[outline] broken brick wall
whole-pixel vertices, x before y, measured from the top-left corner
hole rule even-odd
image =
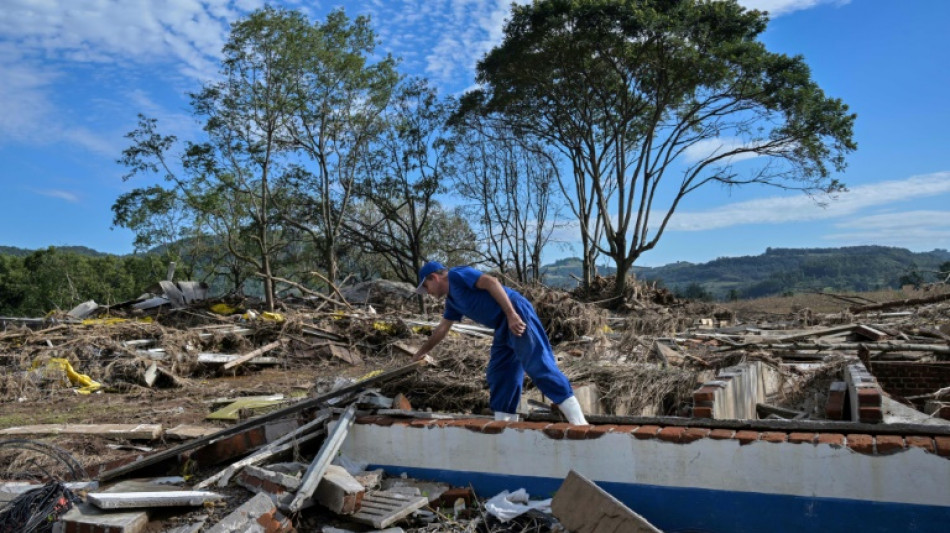
[[[923,395],[932,393],[943,387],[950,386],[950,362],[871,362],[871,373],[877,378],[878,382],[886,392],[904,397]],[[915,403],[923,404],[924,399]]]

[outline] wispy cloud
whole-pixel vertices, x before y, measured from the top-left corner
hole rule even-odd
[[[79,203],[80,199],[78,195],[69,191],[58,189],[43,189],[41,190],[33,190],[33,192],[40,195],[64,200],[73,203]]]
[[[904,180],[887,181],[852,188],[849,192],[827,199],[827,204],[819,204],[816,199],[800,194],[792,196],[773,197],[734,203],[703,211],[677,212],[672,218],[668,230],[673,231],[696,231],[750,224],[771,224],[827,220],[854,214],[865,208],[889,205],[917,198],[926,198],[950,193],[950,172],[940,172],[931,174],[911,177]]]
[[[739,4],[750,9],[756,9],[762,11],[767,11],[773,17],[779,16],[796,11],[808,9],[824,4],[844,5],[850,3],[850,0],[739,0]]]
[[[931,249],[945,246],[950,240],[950,211],[926,210],[914,210],[902,212],[895,212],[872,215],[845,220],[834,225],[840,230],[824,235],[823,239],[834,242],[852,244],[876,244],[900,246],[915,249]]]

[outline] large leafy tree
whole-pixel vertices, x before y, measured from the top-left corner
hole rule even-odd
[[[367,17],[348,18],[341,9],[329,14],[323,24],[315,24],[306,42],[306,59],[297,89],[296,109],[290,130],[292,144],[308,161],[290,182],[296,192],[284,213],[284,222],[309,236],[311,241],[321,252],[327,280],[334,282],[338,279],[338,256],[340,252],[343,224],[352,206],[359,165],[366,152],[387,125],[384,116],[399,81],[395,59],[386,56],[375,62],[371,61],[375,51],[376,39]]]
[[[313,29],[305,17],[298,12],[263,8],[234,24],[228,41],[223,49],[222,80],[207,85],[191,98],[195,115],[203,119],[207,138],[202,142],[188,142],[180,157],[171,153],[177,139],[157,133],[155,120],[142,117],[138,128],[128,135],[134,144],[124,151],[121,162],[131,169],[129,174],[157,172],[164,175],[169,187],[144,189],[122,197],[114,209],[119,215],[138,198],[154,199],[144,207],[156,215],[169,207],[167,199],[177,199],[224,244],[230,255],[263,279],[264,294],[269,310],[274,306],[274,260],[286,251],[290,242],[279,210],[281,193],[301,170],[288,161],[293,148],[291,124],[301,104],[300,88],[310,60],[310,45],[315,41]],[[239,265],[232,264],[230,270],[242,270]],[[136,221],[135,216],[116,221]],[[138,229],[149,230],[152,226],[146,224]]]
[[[386,128],[374,138],[359,165],[360,178],[354,190],[366,206],[348,220],[348,227],[364,251],[379,254],[388,264],[388,270],[401,280],[414,283],[419,269],[427,258],[436,256],[436,250],[425,246],[432,241],[450,242],[454,239],[444,233],[450,230],[442,226],[444,215],[435,197],[446,190],[446,183],[454,174],[454,168],[449,162],[454,148],[445,126],[452,104],[439,98],[435,90],[423,80],[413,79],[402,84],[385,114]]]
[[[857,148],[851,136],[855,117],[840,100],[827,97],[812,79],[804,59],[771,52],[756,38],[766,29],[767,15],[742,8],[733,0],[539,0],[529,5],[514,7],[501,43],[478,64],[478,80],[484,88],[465,95],[461,112],[498,113],[516,127],[546,140],[561,153],[572,178],[561,181],[581,229],[586,282],[593,271],[592,257],[599,251],[612,258],[619,273],[626,273],[641,254],[655,247],[680,202],[690,193],[713,182],[728,186],[760,183],[817,194],[844,190],[832,173],[843,170],[847,153]],[[617,281],[618,295],[624,290],[625,275]]]

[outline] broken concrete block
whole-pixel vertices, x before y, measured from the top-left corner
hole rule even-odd
[[[576,533],[603,533],[621,531],[629,533],[663,533],[645,519],[591,481],[572,470],[551,501],[552,514],[569,530]]]
[[[53,528],[53,533],[139,533],[145,530],[148,524],[148,514],[144,511],[129,511],[104,513],[92,505],[79,503],[61,517]]]
[[[355,474],[354,477],[366,489],[371,490],[379,487],[384,476],[384,469],[377,469],[373,471],[365,471]]]
[[[342,467],[335,465],[329,465],[312,498],[328,509],[338,514],[352,514],[359,510],[365,493],[365,487]]]
[[[206,491],[192,491],[172,490],[157,492],[131,492],[111,493],[103,492],[87,494],[86,500],[100,509],[123,509],[186,506],[201,506],[206,503],[223,499],[224,495]]]
[[[295,531],[291,521],[281,514],[270,497],[265,494],[261,493],[256,495],[239,507],[233,512],[218,523],[208,529],[206,533],[290,533]]]
[[[367,524],[377,528],[384,528],[406,517],[410,514],[428,504],[428,499],[424,497],[411,497],[387,491],[381,491],[367,494],[364,498],[362,507],[359,512],[351,516],[351,519],[357,522]]]
[[[300,484],[300,478],[295,476],[251,465],[247,465],[236,478],[238,484],[253,492],[266,494],[281,510],[287,510],[289,504],[293,499],[296,491]],[[308,507],[313,504],[308,501],[302,508]]]

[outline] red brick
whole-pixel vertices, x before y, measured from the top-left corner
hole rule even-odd
[[[391,426],[395,420],[391,417],[385,416],[377,416],[373,423],[380,426]]]
[[[788,435],[783,432],[764,432],[761,436],[760,440],[773,443],[783,443],[787,441]]]
[[[593,439],[598,438],[610,432],[618,426],[615,425],[596,425],[591,427],[587,434],[587,439]]]
[[[700,439],[706,438],[710,434],[710,430],[706,428],[687,428],[682,437],[682,442],[686,443],[690,443]]]
[[[692,412],[692,418],[713,418],[713,411],[712,407],[693,407]]]
[[[709,433],[708,437],[712,439],[721,440],[728,440],[733,438],[735,431],[727,429],[714,429]]]
[[[566,438],[573,440],[582,440],[587,438],[587,434],[593,426],[589,425],[572,425],[567,431]]]
[[[950,436],[935,436],[934,439],[935,443],[936,451],[938,455],[946,457],[950,457]]]
[[[612,433],[617,433],[632,434],[641,426],[627,425],[618,425],[609,431]]]
[[[474,499],[474,494],[471,488],[450,488],[441,494],[437,502],[437,507],[453,507],[456,501],[460,498],[464,501],[466,507],[471,506]]]
[[[470,419],[465,421],[464,428],[479,432],[487,425],[494,420],[486,419]]]
[[[858,403],[859,407],[878,407],[882,404],[880,388],[861,387],[856,389],[857,393]]]
[[[906,443],[908,448],[913,447],[921,448],[928,452],[933,453],[935,450],[933,438],[929,437],[919,436],[906,436]]]
[[[445,427],[465,427],[473,419],[450,419],[447,423]]]
[[[657,435],[661,428],[655,425],[646,425],[640,427],[633,432],[634,436],[639,439],[649,439],[653,438]]]
[[[571,426],[570,424],[566,423],[555,423],[543,430],[544,434],[553,439],[564,439],[566,435],[567,431]]]
[[[760,436],[759,432],[755,431],[747,430],[740,430],[742,431],[737,431],[733,438],[734,439],[739,441],[740,445],[744,445],[749,444],[758,440]]]
[[[417,419],[411,421],[410,426],[418,428],[424,428],[435,425],[439,421],[432,419]]]
[[[382,418],[378,415],[363,415],[355,417],[355,423],[358,424],[366,424],[364,425],[374,424],[377,419]]]
[[[841,434],[823,433],[818,435],[818,444],[828,444],[837,447],[844,446],[845,442],[844,435]]]
[[[508,426],[510,422],[504,421],[493,421],[488,424],[481,429],[482,433],[489,434],[499,434],[503,432]]]
[[[875,439],[876,453],[880,455],[893,453],[904,450],[904,440],[902,436],[888,435],[878,435]]]
[[[671,442],[681,442],[682,435],[684,434],[686,428],[673,426],[667,426],[669,427],[662,428],[657,435],[657,438],[664,441]]]
[[[793,432],[788,435],[788,443],[807,443],[811,444],[815,443],[816,439],[816,434],[812,433]]]
[[[521,421],[517,422],[511,422],[508,424],[508,428],[521,431],[528,430],[532,430],[539,431],[543,430],[552,424],[549,422],[532,422]]]
[[[189,455],[191,459],[201,466],[208,466],[217,464],[245,455],[254,449],[266,443],[266,435],[264,426],[259,426],[222,439],[209,444],[196,450]]]
[[[859,416],[860,422],[867,423],[877,423],[883,421],[883,413],[881,407],[859,407]]]
[[[847,446],[855,452],[870,455],[874,454],[874,441],[872,435],[860,434],[847,434]]]
[[[409,427],[414,420],[397,418],[393,418],[392,426],[401,427]]]
[[[714,402],[716,393],[717,391],[722,390],[718,387],[710,386],[704,386],[693,393],[693,399],[694,403],[699,404],[707,402]]]

